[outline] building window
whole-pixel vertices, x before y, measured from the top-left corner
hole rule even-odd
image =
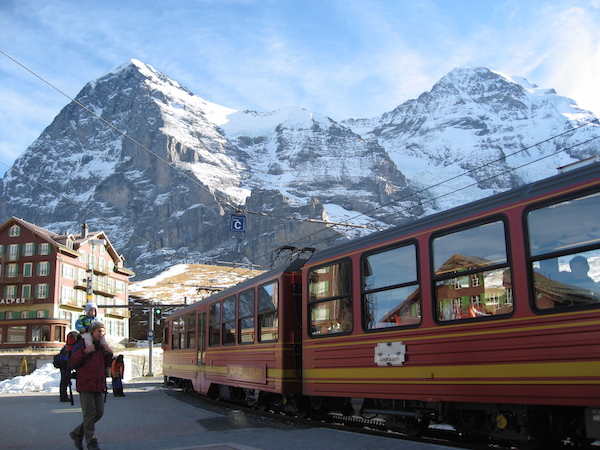
[[[7,338],[8,342],[13,343],[26,343],[26,334],[27,326],[10,326],[7,330]]]
[[[18,260],[19,250],[19,245],[17,244],[10,244],[9,246],[8,259],[10,261],[14,261]]]
[[[61,303],[65,304],[67,303],[71,303],[75,301],[75,291],[72,287],[66,286],[62,286],[61,289]]]
[[[50,253],[50,249],[51,247],[49,243],[41,243],[39,247],[40,255],[49,255]]]
[[[6,273],[7,277],[12,278],[17,277],[18,275],[18,268],[19,268],[18,264],[8,264],[6,268]]]
[[[65,278],[73,280],[75,279],[75,273],[76,271],[74,267],[68,264],[63,264],[62,267],[62,276]]]
[[[87,257],[86,252],[81,250],[78,258],[80,262],[81,262],[85,263],[87,261]]]
[[[30,299],[31,297],[31,285],[23,285],[22,288],[22,298],[26,299]]]
[[[23,272],[24,277],[31,277],[32,275],[33,269],[33,263],[29,262],[28,263],[24,263]]]
[[[15,224],[9,228],[9,237],[15,237],[20,236],[21,232],[20,234],[21,229],[20,226],[19,226]]]
[[[45,318],[46,316],[46,311],[44,310],[39,310],[37,311],[36,312],[36,318]]]
[[[29,318],[29,311],[21,311],[20,316],[21,319],[25,319]]]
[[[7,311],[5,314],[5,318],[6,320],[10,320],[13,319],[13,312],[11,311]]]
[[[43,284],[38,284],[36,287],[36,299],[44,299],[48,297],[48,284],[46,283],[41,283]]]
[[[62,342],[66,339],[64,339],[65,333],[64,334],[65,328],[62,326],[56,326],[54,330],[54,341],[61,342]]]
[[[6,286],[5,291],[5,298],[9,299],[13,299],[17,297],[17,286],[13,285],[8,285],[10,286]]]
[[[37,266],[37,275],[40,276],[46,276],[50,274],[50,263],[46,261],[42,262],[39,262]]]
[[[35,244],[33,243],[25,243],[24,245],[23,252],[23,256],[33,256],[35,253]]]

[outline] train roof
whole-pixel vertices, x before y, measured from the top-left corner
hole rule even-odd
[[[488,211],[492,211],[505,205],[514,203],[527,198],[533,197],[578,183],[600,177],[600,160],[596,156],[590,164],[574,169],[513,189],[447,210],[437,213],[379,232],[321,250],[314,254],[310,260],[310,265],[329,259],[344,255],[348,252],[373,245],[391,239],[410,234],[447,223],[451,223],[457,220]]]
[[[172,313],[167,319],[193,309],[201,303],[207,303],[219,298],[225,297],[234,293],[238,292],[256,284],[260,284],[269,280],[277,277],[284,273],[296,272],[300,272],[302,267],[306,263],[307,259],[296,259],[288,264],[272,269],[257,276],[246,280],[224,290],[177,310]]]

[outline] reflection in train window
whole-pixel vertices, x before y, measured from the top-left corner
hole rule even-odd
[[[220,346],[221,324],[221,315],[220,302],[215,302],[209,306],[209,347]]]
[[[365,329],[378,329],[408,325],[415,325],[421,323],[421,296],[420,289],[417,279],[417,261],[415,245],[407,245],[368,255],[363,258],[362,266],[363,270],[362,277],[363,325]]]
[[[259,338],[260,342],[273,342],[278,340],[278,315],[279,297],[278,299],[279,286],[278,282],[273,282],[268,284],[260,286],[258,289],[258,302]]]
[[[235,344],[235,335],[236,331],[235,327],[236,311],[235,309],[236,301],[235,295],[223,300],[223,316],[222,331],[223,335],[222,340],[223,345],[231,345]]]
[[[239,294],[238,307],[239,341],[241,343],[254,343],[255,337],[254,322],[255,300],[255,294],[254,287]]]
[[[535,307],[540,310],[546,310],[558,308],[600,307],[600,228],[598,222],[598,211],[600,211],[600,194],[594,194],[557,203],[531,211],[527,216],[534,296]]]
[[[186,332],[187,340],[186,338],[185,348],[195,348],[196,316],[194,312],[187,314]]]
[[[503,221],[495,221],[439,236],[434,239],[432,245],[435,274],[435,287],[437,318],[440,322],[464,319],[472,319],[510,314],[513,310],[512,287],[512,277],[508,263],[504,225]]]
[[[352,307],[350,291],[350,264],[347,260],[342,262],[309,271],[309,293],[310,335],[315,336],[347,332],[351,332],[353,328]]]

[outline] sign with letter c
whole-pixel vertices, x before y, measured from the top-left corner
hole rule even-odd
[[[239,232],[245,232],[245,223],[246,219],[245,216],[237,216],[233,215],[231,216],[230,225],[230,231]]]

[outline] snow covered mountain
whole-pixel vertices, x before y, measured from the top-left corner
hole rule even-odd
[[[554,174],[555,168],[600,153],[600,139],[581,143],[600,136],[599,124],[585,125],[596,117],[550,89],[540,89],[523,79],[509,77],[483,68],[457,68],[445,76],[431,90],[377,118],[337,120],[298,107],[269,112],[237,111],[206,101],[144,63],[133,60],[85,86],[74,101],[66,106],[0,181],[0,212],[5,219],[14,215],[57,232],[76,232],[84,221],[94,230],[104,230],[126,258],[126,264],[142,279],[176,263],[227,261],[248,262],[268,266],[275,261],[279,246],[323,248],[346,239],[411,220],[421,216]],[[247,229],[245,233],[230,232],[229,217],[233,213],[246,215]],[[353,223],[357,227],[339,226],[332,223]]]

